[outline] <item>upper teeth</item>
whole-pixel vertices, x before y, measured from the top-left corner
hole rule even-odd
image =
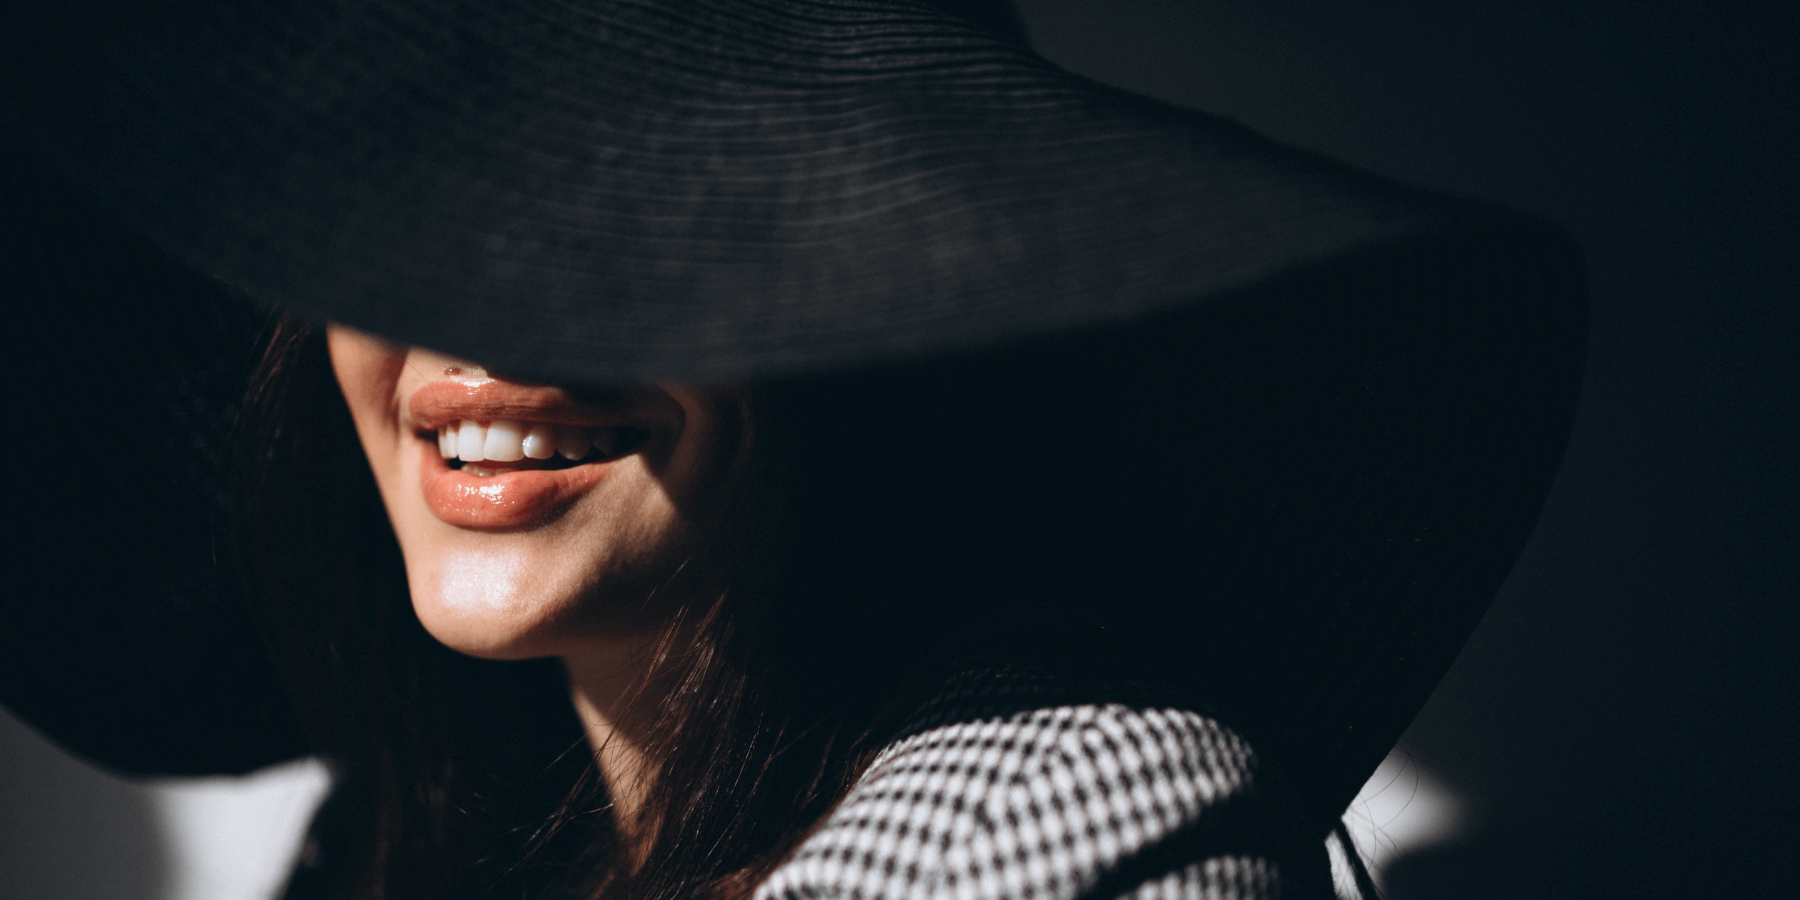
[[[460,420],[444,424],[438,428],[438,444],[441,456],[446,459],[456,458],[468,462],[483,461],[516,461],[526,458],[545,460],[559,454],[570,461],[578,461],[588,455],[590,447],[598,448],[603,456],[611,456],[617,445],[617,430],[610,428],[589,429],[575,426],[532,423],[503,419],[485,423],[474,420]]]

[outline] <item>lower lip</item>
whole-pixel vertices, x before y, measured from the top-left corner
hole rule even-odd
[[[425,504],[438,519],[453,526],[477,529],[495,529],[527,527],[540,524],[556,516],[578,497],[607,476],[610,463],[594,463],[557,470],[527,470],[482,477],[450,468],[432,442],[422,449],[426,457],[420,471]]]

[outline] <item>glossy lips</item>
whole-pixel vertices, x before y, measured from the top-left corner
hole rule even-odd
[[[421,487],[426,506],[440,521],[463,528],[498,529],[529,527],[552,517],[608,475],[623,432],[651,428],[667,416],[653,404],[622,402],[616,408],[580,403],[561,390],[491,380],[434,382],[417,390],[408,403],[412,427],[421,433]],[[547,468],[583,458],[598,460],[563,468]]]

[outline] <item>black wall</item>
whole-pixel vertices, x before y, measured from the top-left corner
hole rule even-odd
[[[1037,49],[1071,70],[1170,101],[1219,113],[1276,136],[1403,179],[1518,206],[1565,222],[1590,253],[1594,306],[1589,376],[1571,451],[1538,531],[1509,584],[1404,744],[1475,807],[1479,822],[1465,842],[1403,858],[1389,869],[1391,898],[1792,896],[1800,892],[1796,710],[1800,705],[1800,477],[1799,230],[1795,168],[1800,164],[1800,28],[1777,4],[1640,2],[1195,0],[1019,0]]]

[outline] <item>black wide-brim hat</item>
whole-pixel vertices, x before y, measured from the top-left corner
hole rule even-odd
[[[987,6],[880,0],[606,0],[599,2],[384,0],[106,2],[73,0],[16,10],[3,38],[4,127],[23,164],[12,169],[11,251],[26,269],[27,323],[38,346],[100,348],[84,373],[46,366],[114,398],[117,420],[143,423],[162,488],[122,480],[106,490],[145,493],[145,503],[80,508],[112,496],[98,489],[43,487],[54,521],[26,548],[33,565],[64,580],[6,628],[5,701],[81,752],[131,771],[241,770],[302,749],[230,608],[207,574],[209,501],[182,485],[216,484],[231,404],[192,399],[230,396],[244,356],[235,339],[250,314],[179,283],[185,271],[257,304],[469,358],[514,375],[570,385],[791,378],[1002,348],[1286,295],[1344,273],[1365,294],[1420,292],[1405,273],[1427,271],[1441,322],[1505,320],[1518,383],[1503,426],[1514,435],[1468,490],[1415,499],[1423,522],[1442,504],[1482,505],[1500,523],[1465,540],[1463,578],[1357,632],[1363,671],[1324,671],[1319,691],[1355,695],[1318,724],[1319,740],[1347,759],[1345,783],[1367,773],[1423,702],[1518,554],[1561,455],[1580,365],[1583,286],[1578,254],[1559,230],[1516,214],[1402,187],[1208,117],[1098,85],[1035,57]],[[69,536],[99,532],[129,572],[73,571],[94,547]],[[111,308],[92,306],[132,264],[144,273]],[[91,200],[123,233],[68,211]]]

